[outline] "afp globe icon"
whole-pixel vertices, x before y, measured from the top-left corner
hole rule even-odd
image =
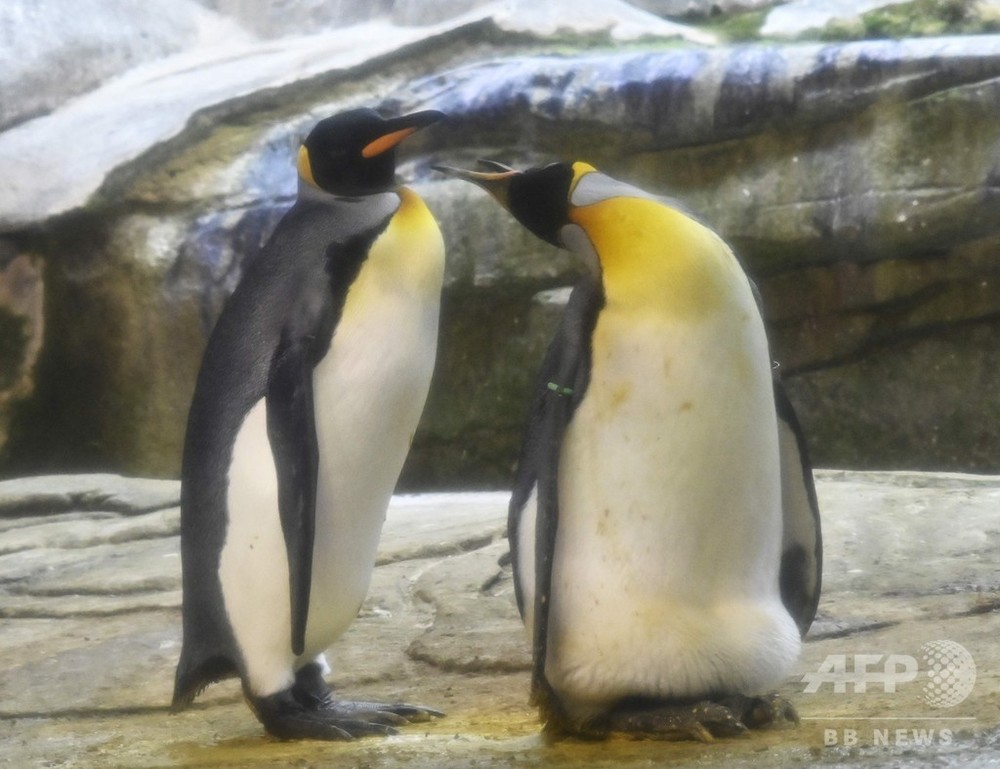
[[[976,678],[976,666],[971,654],[959,643],[947,640],[939,640],[925,643],[921,648],[926,665],[928,682],[924,685],[924,699],[931,707],[944,708],[956,706],[967,698],[974,686]]]

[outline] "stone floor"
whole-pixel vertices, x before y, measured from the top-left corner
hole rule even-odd
[[[231,681],[210,688],[192,709],[177,715],[168,710],[180,631],[177,483],[103,476],[30,479],[0,483],[0,763],[12,767],[607,767],[691,766],[774,767],[793,765],[903,767],[1000,766],[1000,477],[827,471],[817,473],[827,547],[821,610],[794,673],[782,687],[803,716],[801,726],[707,744],[628,741],[543,743],[527,699],[529,654],[514,606],[509,567],[501,567],[506,495],[497,493],[398,496],[390,509],[370,594],[355,625],[330,651],[333,683],[347,696],[418,701],[448,711],[445,719],[406,728],[399,736],[340,744],[278,742],[265,737]],[[976,669],[971,692],[957,705],[941,707],[940,694],[964,694],[939,663],[941,651],[967,651]],[[820,682],[808,693],[805,675],[839,670],[844,683]],[[854,677],[855,655],[870,655],[866,688]],[[951,672],[972,675],[967,657],[958,659]]]

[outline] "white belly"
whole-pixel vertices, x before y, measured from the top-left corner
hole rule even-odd
[[[228,506],[231,516],[219,568],[227,612],[246,664],[251,686],[256,693],[271,693],[290,685],[297,665],[323,652],[351,624],[367,592],[385,512],[416,427],[427,393],[436,350],[437,306],[422,308],[400,304],[385,310],[394,320],[369,314],[339,328],[332,348],[314,372],[314,406],[320,455],[310,602],[304,654],[297,659],[290,649],[290,603],[287,556],[278,511],[276,474],[266,429],[266,403],[262,399],[247,416],[237,438],[229,477]]]
[[[595,334],[591,380],[586,395],[566,432],[560,463],[560,516],[553,575],[547,677],[570,705],[586,711],[628,695],[687,697],[721,691],[751,691],[773,683],[797,655],[798,635],[780,600],[777,577],[780,559],[781,517],[776,420],[766,339],[756,312],[726,313],[691,323],[653,316],[637,319],[606,310],[601,314]]]
[[[367,592],[385,512],[417,426],[427,394],[435,358],[438,313],[436,304],[429,307],[398,301],[386,301],[378,313],[368,306],[363,314],[346,312],[330,353],[314,372],[316,422],[320,457],[312,587],[306,638],[307,654],[323,651],[353,620]]]
[[[273,457],[267,435],[266,403],[262,398],[247,414],[235,440],[228,478],[227,500],[228,520],[226,537],[220,557],[219,575],[227,616],[246,665],[250,688],[257,694],[270,694],[291,684],[293,677],[293,656],[290,649],[290,601],[287,554],[278,512],[277,478]]]
[[[322,652],[351,624],[367,592],[385,512],[422,411],[435,361],[444,253],[440,233],[419,198],[406,191],[403,207],[374,245],[350,289],[330,347],[313,372],[314,410],[319,452],[319,463],[311,590],[304,654],[298,657],[291,653],[290,604],[287,555],[278,510],[276,473],[266,428],[266,402],[262,399],[246,416],[234,444],[227,497],[229,516],[219,573],[228,617],[243,656],[249,687],[260,696],[289,687],[296,669]]]

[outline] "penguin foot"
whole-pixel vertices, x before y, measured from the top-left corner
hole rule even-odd
[[[305,706],[295,698],[291,688],[266,697],[252,697],[249,703],[268,734],[281,740],[307,739],[328,740],[350,740],[360,736],[396,734],[396,729],[383,718],[353,718],[338,710]]]
[[[732,695],[719,701],[733,712],[738,713],[741,721],[748,727],[753,729],[768,728],[780,728],[799,724],[800,719],[792,703],[776,693],[771,693],[766,695],[756,696]]]
[[[321,704],[304,704],[295,697],[293,688],[265,697],[251,697],[251,707],[269,735],[284,740],[306,739],[329,740],[349,740],[359,737],[377,735],[386,736],[398,733],[397,727],[410,723],[426,721],[444,714],[432,709],[408,704],[386,704],[335,700],[331,698]]]
[[[596,729],[589,730],[595,736],[615,732],[628,734],[638,738],[666,740],[697,740],[711,743],[715,738],[744,736],[752,729],[798,724],[798,714],[790,702],[775,693],[762,696],[733,695],[713,700],[705,700],[692,703],[661,703],[638,700],[631,700],[619,704]]]
[[[252,708],[269,734],[280,739],[349,740],[361,736],[397,734],[396,726],[429,721],[433,717],[443,717],[444,713],[428,707],[403,703],[384,704],[375,702],[340,700],[333,697],[331,689],[323,678],[320,666],[311,662],[296,673],[296,681],[290,688],[265,697],[248,696]]]
[[[292,690],[296,699],[305,706],[339,714],[347,718],[366,719],[373,718],[392,725],[427,722],[433,717],[444,717],[444,713],[426,706],[403,703],[394,703],[390,704],[373,702],[341,700],[334,698],[330,687],[324,678],[320,665],[316,663],[309,663],[296,672],[296,680]]]
[[[665,740],[694,740],[710,742],[719,737],[735,737],[745,735],[749,730],[733,710],[721,703],[706,700],[687,704],[640,703],[628,702],[619,705],[608,715],[605,727],[608,732],[623,733],[639,738]]]
[[[405,703],[384,703],[364,701],[332,700],[324,707],[324,711],[334,713],[346,718],[367,719],[374,720],[395,726],[414,723],[422,723],[427,722],[436,717],[445,717],[443,712],[424,706]]]

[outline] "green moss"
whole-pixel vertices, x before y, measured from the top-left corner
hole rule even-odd
[[[754,41],[760,39],[760,30],[767,16],[771,9],[764,9],[737,14],[714,17],[703,24],[693,25],[718,36],[721,41],[735,43]]]
[[[914,0],[884,7],[863,15],[858,19],[840,22],[833,22],[825,27],[820,34],[822,40],[892,39],[960,34],[979,34],[1000,31],[1000,19],[982,14],[979,3],[974,0]]]

